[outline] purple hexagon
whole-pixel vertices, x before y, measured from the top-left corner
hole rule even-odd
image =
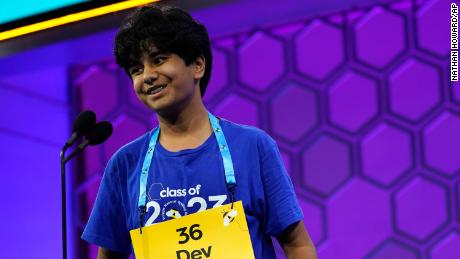
[[[384,123],[379,125],[366,136],[364,138],[361,145],[362,147],[363,174],[364,174],[378,182],[385,185],[389,185],[392,183],[403,174],[409,170],[412,164],[411,138],[409,134],[390,125]]]
[[[239,95],[233,94],[227,97],[214,109],[215,115],[232,121],[238,123],[254,126],[259,126],[258,107],[254,102]]]
[[[459,257],[460,237],[460,233],[457,231],[451,231],[451,232],[434,245],[430,252],[431,259],[456,259]]]
[[[316,125],[318,119],[317,116],[317,101],[314,93],[298,85],[291,83],[284,87],[273,99],[270,106],[271,127],[275,134],[293,142],[299,140]]]
[[[298,35],[295,40],[296,56],[296,63],[298,70],[308,76],[318,80],[323,80],[336,68],[343,62],[344,58],[343,39],[343,35],[341,30],[333,26],[318,20],[316,20],[311,24]]]
[[[205,102],[211,101],[217,94],[221,92],[228,83],[228,60],[226,54],[221,51],[213,48],[212,52],[213,57],[212,68],[211,78],[205,92],[204,98],[203,98]]]
[[[330,201],[327,207],[328,229],[329,234],[327,242],[318,250],[318,257],[323,259],[350,258],[363,258],[367,254],[375,247],[391,235],[391,213],[390,200],[388,195],[385,191],[359,179],[355,179],[335,196]]]
[[[349,131],[354,132],[358,130],[363,126],[377,114],[378,108],[377,87],[376,82],[354,72],[348,72],[332,85],[328,93],[330,118],[331,122]]]
[[[444,174],[452,175],[458,172],[460,168],[460,160],[458,154],[458,150],[460,146],[460,138],[458,138],[458,134],[460,131],[460,116],[457,115],[450,112],[444,112],[427,126],[424,130],[423,138],[424,142],[424,156],[427,164]]]
[[[374,251],[368,256],[365,258],[374,259],[386,259],[390,258],[405,259],[415,259],[419,258],[416,252],[402,244],[393,240],[390,240],[385,242]]]
[[[336,139],[327,135],[325,135],[318,139],[302,153],[302,182],[304,186],[311,190],[318,192],[323,195],[328,195],[333,192],[336,188],[348,178],[351,170],[349,149],[347,145]]]
[[[450,48],[449,42],[450,30],[450,6],[453,1],[445,0],[430,0],[432,1],[427,1],[417,10],[416,17],[416,24],[418,45],[423,49],[442,55],[448,55]]]
[[[317,205],[299,197],[299,205],[301,206],[304,216],[304,222],[305,226],[309,233],[314,243],[317,244],[324,239],[323,226],[326,222],[323,222],[323,214],[320,208]]]
[[[142,122],[136,119],[123,114],[116,119],[113,123],[114,130],[112,135],[107,142],[103,145],[104,153],[104,160],[108,161],[111,156],[121,147],[131,141],[145,133],[148,129],[146,125]]]
[[[416,177],[395,194],[395,202],[396,224],[399,230],[420,241],[426,240],[433,233],[446,223],[448,216],[447,207],[447,194],[445,189],[437,184],[430,181],[424,178]]]
[[[81,104],[81,110],[89,109],[93,110],[97,114],[98,118],[103,118],[113,109],[118,106],[118,100],[117,96],[118,92],[117,85],[117,77],[115,73],[111,73],[96,66],[92,66],[86,70],[82,76],[76,81],[76,84],[79,88]],[[104,101],[100,102],[102,98]]]
[[[377,68],[382,68],[386,66],[400,54],[405,50],[405,23],[403,17],[394,13],[377,6],[360,19],[354,26],[354,31],[356,50],[356,55],[357,59]]]
[[[243,44],[239,50],[239,60],[240,78],[242,82],[258,91],[264,91],[276,80],[284,73],[285,69],[284,51],[282,42],[262,32],[257,32]]]
[[[440,76],[436,68],[414,59],[410,59],[390,74],[389,81],[389,88],[390,108],[393,112],[402,116],[412,121],[416,121],[422,118],[425,114],[436,106],[440,101]]]

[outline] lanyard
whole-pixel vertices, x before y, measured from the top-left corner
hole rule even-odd
[[[215,136],[217,141],[220,152],[222,158],[227,189],[229,190],[231,203],[233,208],[234,197],[236,182],[232,160],[225,136],[221,128],[218,120],[215,116],[208,112],[208,116]],[[148,149],[144,160],[140,176],[140,188],[138,204],[140,224],[140,231],[142,234],[143,221],[143,217],[146,212],[146,188],[148,177],[153,155],[158,138],[160,129],[158,126],[153,133],[149,143]]]

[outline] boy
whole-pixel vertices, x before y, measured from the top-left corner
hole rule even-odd
[[[189,14],[177,8],[149,6],[140,9],[127,19],[116,36],[115,45],[116,63],[123,67],[132,80],[136,95],[148,107],[156,112],[160,126],[121,148],[108,162],[92,213],[84,232],[82,238],[99,246],[98,258],[127,258],[132,251],[130,230],[176,218],[238,200],[242,201],[248,225],[250,237],[255,258],[276,258],[270,236],[276,236],[288,258],[317,258],[314,247],[302,221],[303,216],[296,200],[292,185],[283,165],[275,142],[264,132],[255,128],[236,124],[208,113],[202,101],[210,76],[212,59],[208,35],[205,27],[194,20]],[[194,189],[193,193],[187,192],[190,188]]]

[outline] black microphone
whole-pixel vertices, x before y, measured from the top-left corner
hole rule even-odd
[[[81,143],[78,146],[69,156],[65,158],[65,162],[69,161],[71,159],[81,151],[89,145],[95,146],[101,144],[107,140],[111,135],[113,131],[113,127],[112,127],[111,123],[110,123],[106,121],[102,121],[98,123],[94,125],[94,127],[86,136],[85,140]]]
[[[102,122],[97,123],[94,128],[87,136],[88,142],[89,140],[89,145],[97,145],[101,144],[107,140],[111,135],[113,131],[113,127],[112,127],[111,123],[110,123],[106,121],[102,121]]]
[[[94,127],[96,123],[96,115],[93,111],[89,110],[86,110],[78,115],[73,125],[73,132],[70,138],[66,141],[65,145],[65,149],[66,148],[70,147],[77,138],[81,136],[86,135],[91,132]]]

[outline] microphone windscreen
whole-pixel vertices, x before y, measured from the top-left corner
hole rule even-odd
[[[106,141],[111,135],[113,131],[113,127],[110,123],[106,121],[103,121],[96,124],[93,129],[87,136],[87,140],[89,141],[89,145],[98,145]]]
[[[96,115],[93,111],[89,110],[85,110],[87,111],[84,111],[79,114],[74,122],[73,127],[73,132],[77,132],[79,136],[80,135],[85,135],[89,133],[94,127],[96,123]]]

